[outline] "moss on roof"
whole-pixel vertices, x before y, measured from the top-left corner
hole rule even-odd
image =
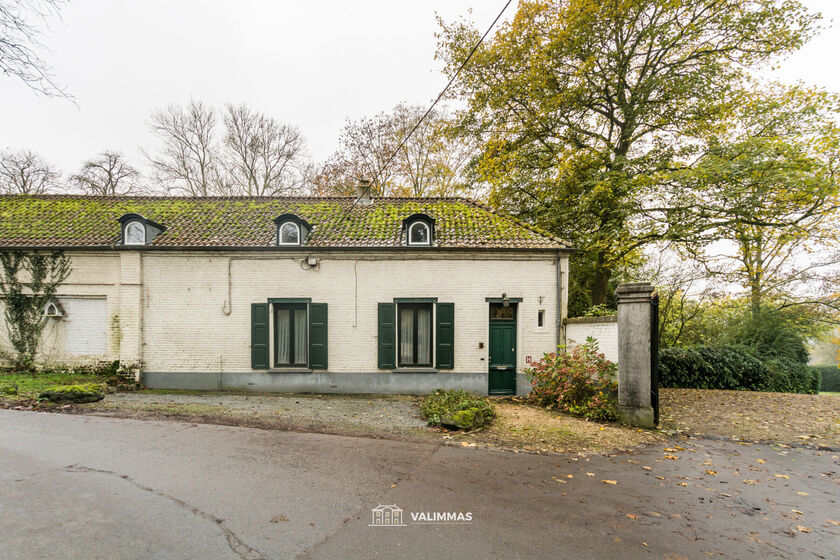
[[[105,247],[117,245],[121,236],[118,218],[129,213],[136,213],[167,228],[149,245],[163,247],[266,247],[274,245],[276,233],[275,217],[285,213],[294,213],[313,225],[313,230],[305,244],[311,247],[400,247],[404,245],[403,219],[415,213],[425,214],[436,220],[435,245],[439,247],[488,248],[566,248],[562,241],[534,228],[497,214],[483,206],[464,198],[375,198],[372,204],[354,206],[352,197],[102,197],[71,195],[0,195],[0,246],[53,247]]]

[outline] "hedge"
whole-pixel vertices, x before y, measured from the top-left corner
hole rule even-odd
[[[817,393],[820,386],[819,372],[800,363],[783,358],[761,361],[751,355],[743,348],[736,346],[707,346],[691,348],[667,348],[660,351],[659,373],[660,371],[660,387],[761,391],[805,393]]]
[[[820,391],[833,392],[840,392],[840,368],[837,366],[812,366],[811,369],[817,371],[821,377]]]

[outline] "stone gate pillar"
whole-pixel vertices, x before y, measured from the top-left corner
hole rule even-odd
[[[619,285],[616,291],[618,302],[618,365],[619,417],[620,421],[631,425],[650,428],[654,427],[654,414],[651,402],[651,299],[654,289],[650,283],[628,283]]]

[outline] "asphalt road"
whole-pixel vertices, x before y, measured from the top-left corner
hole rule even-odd
[[[840,551],[840,458],[837,453],[703,441],[674,441],[666,452],[661,446],[615,457],[540,456],[371,439],[169,422],[157,422],[0,410],[0,558],[160,558],[219,559],[304,558],[462,558],[838,558]],[[402,508],[402,526],[372,526],[372,507],[394,504]],[[463,515],[459,523],[429,524],[437,512]]]

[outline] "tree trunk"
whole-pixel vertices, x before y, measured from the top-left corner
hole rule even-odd
[[[592,306],[597,305],[606,304],[607,292],[612,271],[605,263],[604,255],[601,252],[598,257],[592,291]]]

